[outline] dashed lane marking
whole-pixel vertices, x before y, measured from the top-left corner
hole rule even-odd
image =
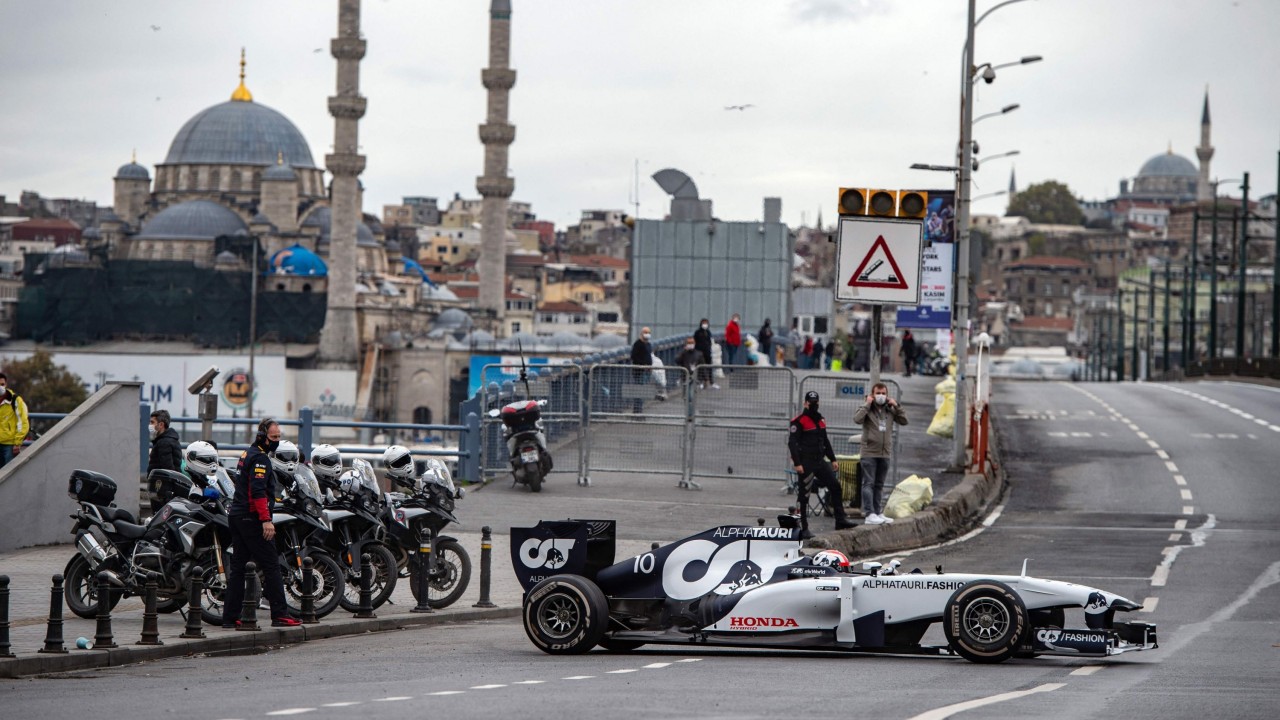
[[[466,691],[456,690],[448,690],[444,691],[431,692],[426,695],[430,696],[446,696],[453,695],[462,694]]]
[[[638,672],[638,669],[620,669],[616,670],[609,671],[605,674],[622,674]]]
[[[642,666],[646,669],[658,669],[667,667],[673,663],[667,662],[659,662],[657,663],[652,663],[648,665]]]
[[[389,696],[391,697],[379,698],[374,700],[374,702],[396,702],[410,700],[414,698],[411,696]]]
[[[1187,482],[1184,476],[1179,474],[1174,474],[1173,478],[1176,484],[1180,486],[1186,486]]]
[[[581,675],[579,676],[570,676],[562,678],[564,680],[579,680],[592,679],[597,676],[585,675]]]
[[[1173,542],[1179,542],[1182,538],[1182,533],[1173,533],[1168,536],[1168,541]]]
[[[522,681],[517,681],[511,684],[516,685],[528,685],[543,684],[547,681],[541,680],[526,680]]]
[[[290,708],[266,713],[269,716],[285,716],[296,715],[315,711],[317,708]]]
[[[977,708],[1040,693],[1049,692],[1065,687],[1067,683],[1046,683],[1031,689],[1025,690],[1008,692],[946,706],[925,712],[912,717],[908,720],[942,720],[956,714]]]
[[[357,705],[361,704],[361,701],[345,701],[341,702],[326,703],[321,705],[321,707],[335,708],[340,707],[348,707]]]
[[[1193,499],[1192,494],[1190,490],[1185,488],[1180,491],[1181,499],[1189,501]]]
[[[1169,460],[1170,457],[1167,452],[1162,449],[1157,449],[1156,452],[1157,456],[1164,460]]]
[[[1143,600],[1140,612],[1149,613],[1154,612],[1159,602],[1159,598],[1154,596],[1148,596]]]
[[[1169,567],[1163,564],[1156,567],[1150,581],[1150,585],[1157,587],[1165,586],[1169,575]]]
[[[1187,519],[1177,519],[1174,523],[1174,528],[1180,530],[1186,528],[1187,524]]]
[[[1097,665],[1086,665],[1078,668],[1072,671],[1069,675],[1078,676],[1089,676],[1101,670],[1105,666]]]
[[[701,658],[687,658],[685,659],[681,659],[675,662],[682,663],[692,663],[701,661]]]
[[[476,690],[480,690],[493,689],[507,687],[507,684],[488,684],[484,685],[473,686],[469,689]]]
[[[1165,461],[1166,468],[1172,473],[1178,473],[1179,470],[1176,464],[1170,461]]]
[[[1182,510],[1182,514],[1186,515],[1190,515],[1194,514],[1194,506],[1183,506]]]

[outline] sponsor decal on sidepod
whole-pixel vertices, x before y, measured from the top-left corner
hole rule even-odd
[[[798,627],[798,623],[793,618],[767,617],[750,617],[730,616],[730,629],[740,628],[775,628]]]

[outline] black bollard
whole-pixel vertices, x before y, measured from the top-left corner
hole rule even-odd
[[[357,619],[371,619],[377,617],[373,610],[371,603],[372,597],[372,577],[374,570],[372,566],[370,557],[367,553],[361,555],[359,583],[359,600],[357,612],[353,615]]]
[[[135,645],[161,645],[165,644],[159,639],[157,604],[157,583],[153,580],[148,580],[144,587],[143,598],[144,602],[143,625],[140,639]]]
[[[256,631],[260,630],[257,620],[256,613],[259,600],[258,595],[259,591],[257,571],[257,565],[250,560],[245,567],[245,587],[240,622],[236,630],[245,631]]]
[[[433,539],[430,529],[420,530],[420,540],[419,551],[415,559],[418,570],[417,575],[413,580],[416,584],[417,604],[409,612],[418,613],[432,613],[436,610],[429,605],[430,576]]]
[[[479,601],[472,606],[478,608],[493,608],[498,607],[490,600],[491,582],[491,561],[492,545],[491,530],[490,526],[482,526],[481,553],[480,596]]]
[[[0,574],[0,658],[11,658],[16,657],[11,651],[10,639],[9,606],[9,576]]]
[[[310,556],[303,559],[302,579],[303,591],[301,597],[300,621],[304,624],[316,624],[320,621],[316,616],[314,605],[315,584],[314,571],[314,560]]]
[[[98,586],[97,597],[97,608],[96,629],[94,643],[95,649],[111,649],[119,646],[114,642],[112,627],[110,595],[111,585],[107,572],[98,572],[97,577]]]
[[[50,610],[46,637],[44,643],[44,647],[37,652],[44,653],[55,653],[64,654],[68,652],[63,642],[63,626],[62,613],[63,591],[63,577],[60,573],[52,577],[52,584]]]
[[[186,621],[185,630],[179,637],[190,639],[202,639],[206,637],[202,629],[202,609],[203,577],[204,568],[197,566],[192,569],[192,577],[189,585],[188,594],[189,602]]]

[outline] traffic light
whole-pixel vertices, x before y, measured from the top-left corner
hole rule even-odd
[[[840,188],[838,210],[841,215],[858,215],[923,219],[927,211],[928,197],[926,192],[909,190],[904,191],[868,188]]]

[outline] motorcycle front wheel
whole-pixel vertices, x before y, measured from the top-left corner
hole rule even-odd
[[[97,582],[87,560],[82,555],[76,554],[68,563],[64,571],[64,596],[68,607],[76,616],[86,619],[93,619],[97,617]],[[124,595],[123,590],[112,590],[109,594],[108,609],[114,609]]]
[[[451,605],[459,600],[466,590],[471,576],[471,562],[466,551],[458,542],[451,540],[444,540],[437,545],[434,561],[434,569],[428,577],[428,595],[427,604],[434,609],[442,609]],[[419,568],[416,554],[409,560],[411,590],[415,599],[419,600]]]
[[[386,602],[394,591],[398,575],[398,567],[393,554],[383,545],[368,545],[364,547],[364,552],[369,555],[374,574],[371,583],[371,607],[376,609]],[[339,603],[343,609],[353,613],[359,610],[360,577],[353,566],[346,575],[346,582]]]
[[[335,610],[342,598],[346,575],[338,561],[325,553],[312,549],[307,556],[313,558],[314,608],[317,619],[326,616]],[[290,563],[281,558],[281,570],[284,580],[286,604],[291,614],[301,616],[301,600],[303,592],[302,570],[300,561]]]

